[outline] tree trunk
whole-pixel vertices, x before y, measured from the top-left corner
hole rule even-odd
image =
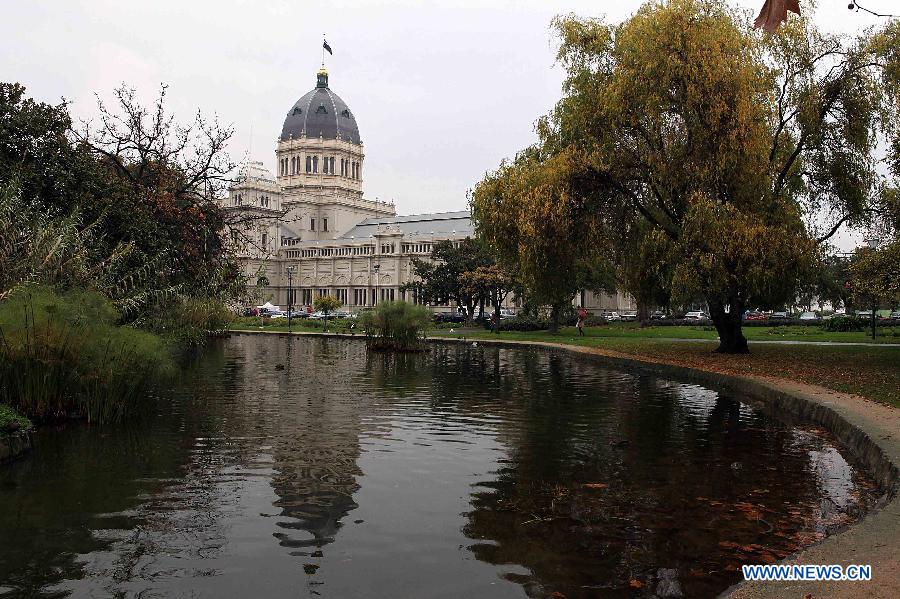
[[[743,305],[738,302],[731,303],[730,312],[725,312],[724,304],[719,301],[709,301],[710,314],[720,339],[720,345],[714,352],[728,354],[744,354],[749,353],[748,343],[742,332],[742,323]]]
[[[649,326],[650,322],[649,306],[644,302],[639,302],[637,312],[638,319],[641,328]]]
[[[493,329],[496,334],[499,330],[500,318],[501,305],[501,301],[499,298],[499,294],[495,291],[492,295],[492,301],[494,309],[494,325]]]
[[[484,298],[480,298],[479,303],[479,319],[483,319],[484,318],[484,314],[485,302]]]
[[[559,329],[559,322],[560,318],[561,308],[559,304],[554,304],[551,306],[550,319],[550,332],[554,334],[558,333]]]

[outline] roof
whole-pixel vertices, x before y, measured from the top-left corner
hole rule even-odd
[[[290,109],[285,119],[280,137],[281,141],[299,138],[304,135],[308,138],[341,139],[359,145],[361,141],[357,123],[353,114],[345,102],[328,87],[328,73],[322,68],[318,74],[316,87],[301,97]]]
[[[470,213],[466,211],[459,211],[455,212],[433,213],[414,215],[372,218],[363,221],[341,236],[340,239],[358,238],[366,238],[374,235],[379,226],[391,224],[399,227],[405,238],[420,236],[424,237],[453,235],[458,236],[470,236],[474,234]]]

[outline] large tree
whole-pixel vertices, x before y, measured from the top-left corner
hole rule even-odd
[[[749,350],[741,329],[742,312],[750,306],[782,304],[793,299],[798,282],[810,277],[819,258],[819,247],[844,225],[864,222],[877,179],[874,158],[881,101],[880,71],[883,66],[867,38],[848,40],[820,33],[807,20],[793,19],[773,35],[755,33],[745,15],[729,9],[723,0],[649,2],[620,26],[570,16],[554,21],[561,39],[558,59],[568,72],[563,98],[551,114],[539,121],[540,155],[560,163],[556,169],[569,179],[565,196],[542,195],[546,203],[583,206],[582,213],[608,215],[585,221],[619,228],[633,217],[644,221],[643,234],[664,235],[668,241],[664,257],[672,266],[671,287],[675,298],[704,297],[720,337],[719,352],[742,353]]]
[[[0,83],[0,228],[1,294],[18,284],[39,281],[66,286],[93,286],[113,299],[128,320],[145,317],[161,299],[184,296],[226,299],[243,287],[237,267],[228,251],[224,236],[225,215],[216,201],[226,181],[226,173],[233,167],[223,150],[232,132],[198,116],[192,125],[181,126],[166,112],[164,88],[150,109],[137,102],[133,90],[119,88],[114,106],[99,105],[100,120],[95,127],[74,126],[65,103],[54,106],[27,99],[22,85]],[[22,215],[31,215],[32,229],[37,222],[40,237],[23,235]]]

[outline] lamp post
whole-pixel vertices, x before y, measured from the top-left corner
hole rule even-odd
[[[873,344],[876,340],[877,322],[876,314],[878,303],[878,299],[873,294],[872,301],[870,320],[872,335]],[[873,234],[864,240],[869,249],[873,251],[877,251],[879,245],[879,241]]]
[[[288,275],[289,284],[288,293],[288,315],[289,333],[292,329],[293,296],[292,280],[293,274],[296,270],[296,266],[289,266],[286,268]]]
[[[373,301],[373,306],[377,304],[378,296],[378,282],[379,284],[378,278],[380,267],[380,263],[375,263],[373,268],[375,275],[375,295]]]

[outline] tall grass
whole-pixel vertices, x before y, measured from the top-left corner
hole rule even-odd
[[[381,303],[373,310],[363,312],[360,316],[360,327],[364,330],[369,342],[369,347],[376,350],[411,351],[417,351],[424,348],[424,343],[422,335],[431,322],[432,316],[430,311],[425,307],[412,304],[402,301],[391,301]]]
[[[82,416],[91,422],[103,423],[120,419],[129,410],[141,404],[156,381],[175,371],[169,344],[154,334],[128,327],[115,325],[119,315],[108,299],[96,292],[84,291],[57,292],[48,287],[28,286],[18,290],[0,304],[0,403],[7,403],[33,419],[42,420]]]

